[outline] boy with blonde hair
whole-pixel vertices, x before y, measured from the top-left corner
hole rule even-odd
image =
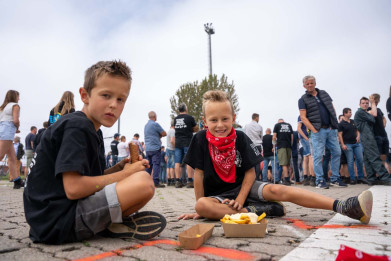
[[[104,145],[101,126],[110,127],[117,121],[121,114],[129,94],[132,79],[130,69],[124,62],[118,61],[99,62],[86,70],[84,86],[79,89],[81,99],[84,104],[82,110],[63,116],[45,131],[38,147],[27,179],[23,197],[26,220],[30,226],[30,237],[33,242],[39,242],[51,244],[59,244],[68,242],[81,241],[92,237],[98,233],[112,237],[133,238],[144,240],[149,239],[159,234],[164,228],[166,224],[165,218],[159,214],[149,211],[131,215],[143,207],[154,196],[154,184],[152,178],[144,169],[149,166],[147,159],[133,164],[127,164],[127,159],[123,160],[109,169],[105,169]]]
[[[203,97],[203,119],[207,129],[197,133],[193,138],[184,161],[195,169],[194,187],[196,200],[195,213],[182,214],[178,219],[198,218],[203,217],[211,219],[221,219],[226,214],[253,212],[259,215],[264,212],[269,216],[285,216],[285,209],[280,201],[288,201],[305,207],[332,210],[355,219],[359,220],[363,223],[368,223],[371,217],[372,205],[372,192],[364,191],[358,196],[343,200],[337,200],[306,190],[297,188],[271,184],[255,181],[254,165],[259,163],[259,159],[256,155],[256,148],[249,138],[241,131],[235,131],[233,125],[236,116],[234,112],[232,103],[227,93],[220,91],[207,91]]]

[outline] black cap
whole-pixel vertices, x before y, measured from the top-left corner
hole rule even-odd
[[[114,138],[116,138],[120,136],[120,134],[119,133],[115,133],[114,136]]]

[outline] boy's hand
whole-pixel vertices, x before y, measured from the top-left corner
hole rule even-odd
[[[118,163],[117,164],[121,171],[122,170],[123,170],[126,164],[129,163],[129,158],[126,158],[122,160]]]
[[[141,171],[145,171],[146,168],[150,168],[150,166],[148,160],[144,159],[136,162],[132,164],[125,164],[124,169],[125,170],[131,172],[131,174]]]
[[[224,204],[228,205],[231,209],[239,211],[240,210],[243,208],[243,204],[242,204],[239,202],[232,199],[233,200],[228,199],[224,199],[222,202],[222,204]]]
[[[199,214],[195,213],[185,213],[178,217],[178,221],[179,220],[183,219],[181,220],[194,219],[198,219],[202,218]]]

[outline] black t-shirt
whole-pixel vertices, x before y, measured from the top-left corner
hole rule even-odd
[[[389,120],[391,121],[391,98],[390,96],[387,100],[386,104],[386,108]]]
[[[376,136],[388,137],[387,136],[387,134],[385,130],[383,119],[384,115],[381,109],[377,108],[377,117],[375,117],[374,134]]]
[[[268,134],[264,135],[262,140],[263,148],[263,155],[264,157],[268,157],[273,156],[273,150],[272,152],[273,147],[272,140],[273,136],[271,134]]]
[[[186,114],[180,114],[174,119],[175,133],[175,147],[178,148],[188,147],[193,136],[193,129],[196,125],[195,119],[191,116]]]
[[[236,157],[235,161],[236,173],[236,179],[234,183],[227,183],[222,180],[215,171],[209,151],[209,144],[206,138],[206,130],[202,130],[195,135],[192,140],[188,151],[183,161],[194,169],[196,168],[204,171],[204,177],[203,181],[204,189],[204,196],[208,197],[209,196],[220,195],[225,192],[241,186],[244,178],[245,172],[261,162],[261,158],[259,152],[256,147],[244,132],[240,131],[236,131],[237,137],[235,145],[236,145]]]
[[[291,134],[293,134],[293,131],[291,126],[289,123],[281,122],[282,123],[277,123],[274,127],[273,133],[277,133],[277,147],[280,148],[291,148],[292,140]]]
[[[62,173],[72,171],[77,172],[84,176],[97,176],[102,175],[105,167],[104,149],[103,138],[101,130],[96,131],[92,122],[88,119],[84,113],[79,111],[61,117],[56,123],[48,128],[43,134],[34,159],[33,160],[33,165],[27,177],[26,186],[23,193],[25,215],[27,221],[30,226],[30,237],[33,242],[40,242],[52,244],[59,244],[76,240],[75,230],[74,229],[77,200],[69,200],[66,195],[63,184]]]
[[[342,132],[342,134],[343,142],[346,144],[354,144],[358,142],[356,141],[357,135],[357,128],[355,124],[354,120],[350,119],[350,123],[344,120],[341,121],[338,125],[338,132]]]
[[[115,140],[113,140],[110,145],[111,147],[112,155],[117,155],[118,157],[118,150],[117,146],[119,143],[119,141]]]

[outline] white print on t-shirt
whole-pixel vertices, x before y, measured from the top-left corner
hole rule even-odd
[[[290,130],[289,125],[285,124],[282,124],[281,127],[280,132],[290,132]]]
[[[183,121],[186,119],[182,118],[180,118],[176,120],[175,129],[187,128],[187,126],[185,122]]]
[[[242,158],[239,151],[237,149],[236,151],[235,166],[237,167],[241,167],[242,162]]]
[[[257,157],[258,155],[259,157],[260,153],[258,149],[257,149],[255,144],[253,143],[251,143],[250,146],[253,150]]]
[[[33,166],[34,166],[36,162],[36,158],[37,154],[35,151],[34,156],[30,164],[27,175],[25,181],[25,188],[27,187],[27,183],[29,175]]]

